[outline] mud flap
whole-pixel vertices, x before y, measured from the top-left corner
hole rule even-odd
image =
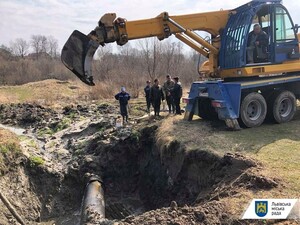
[[[94,41],[84,34],[76,30],[75,29],[63,47],[61,55],[61,59],[64,65],[70,70],[82,81],[87,84],[92,86],[95,85],[93,81],[92,70],[92,64],[93,56],[97,49],[99,45],[96,41]]]

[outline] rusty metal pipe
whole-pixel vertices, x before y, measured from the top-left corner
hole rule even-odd
[[[86,187],[83,201],[82,206],[81,218],[80,225],[82,225],[86,224],[90,215],[91,215],[98,220],[97,221],[104,219],[105,219],[105,209],[104,192],[102,183],[100,179],[96,177],[92,178],[91,178]]]

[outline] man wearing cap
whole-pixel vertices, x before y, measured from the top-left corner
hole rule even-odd
[[[119,100],[120,106],[120,111],[123,118],[123,124],[125,121],[128,122],[128,110],[127,112],[128,101],[130,100],[130,96],[128,92],[127,94],[125,87],[121,87],[121,92],[115,95],[115,99],[118,100]]]
[[[151,88],[150,93],[150,99],[154,109],[155,116],[159,116],[160,110],[161,101],[165,100],[164,99],[164,94],[162,88],[159,84],[159,80],[157,79],[154,80],[154,84]]]
[[[177,114],[181,115],[180,100],[182,96],[182,87],[178,77],[175,77],[174,79],[175,83],[173,89],[171,90],[171,94],[173,98],[175,107],[176,109],[176,114]]]
[[[173,89],[174,85],[174,81],[172,80],[170,75],[169,74],[166,76],[166,80],[163,86],[163,89],[165,94],[168,107],[169,111],[169,113],[173,112],[174,113],[175,111],[173,99],[171,95],[171,90]]]
[[[146,100],[147,108],[147,112],[150,113],[150,108],[151,102],[150,95],[151,85],[150,87],[151,81],[147,80],[149,81],[146,81],[146,87],[144,89]]]

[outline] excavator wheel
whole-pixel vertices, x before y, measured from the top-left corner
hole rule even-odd
[[[264,121],[266,117],[267,109],[267,105],[264,97],[260,94],[256,92],[252,92],[245,96],[242,102],[240,109],[240,119],[241,121],[245,126],[250,128],[260,126]]]
[[[198,108],[199,115],[202,119],[207,120],[216,120],[218,119],[218,115],[215,109],[211,104],[211,99],[207,98],[199,98],[198,103],[199,110]]]
[[[277,91],[279,92],[275,92],[273,96],[272,95],[268,101],[268,117],[274,121],[278,123],[284,123],[289,121],[292,120],[295,114],[297,108],[296,103],[296,98],[294,94],[292,92],[288,91]]]

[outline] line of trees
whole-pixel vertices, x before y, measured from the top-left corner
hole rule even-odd
[[[179,76],[182,83],[189,86],[191,82],[197,79],[197,68],[198,54],[192,51],[184,53],[183,43],[173,41],[168,39],[161,42],[155,38],[141,39],[133,47],[130,42],[121,47],[117,47],[117,51],[109,44],[98,49],[93,64],[93,72],[95,81],[110,88],[109,89],[115,92],[121,86],[126,86],[136,97],[141,92],[142,88],[147,80],[153,80],[158,77],[162,83],[165,79],[165,75]],[[29,41],[19,38],[10,42],[9,46],[0,45],[0,85],[13,85],[53,78],[65,80],[77,78],[71,72],[64,67],[60,60],[60,51],[57,39],[52,36],[36,35],[32,35]]]
[[[9,47],[7,48],[14,56],[18,56],[22,58],[23,58],[29,54],[29,50],[31,46],[32,52],[30,53],[35,55],[36,59],[38,59],[40,55],[47,54],[52,58],[56,58],[58,55],[58,40],[53,37],[54,36],[49,36],[47,37],[43,35],[32,35],[30,41],[27,41],[21,38],[18,38],[13,41],[11,41]]]
[[[21,38],[10,41],[9,46],[1,45],[0,48],[0,85],[17,85],[26,83],[36,81],[52,78],[65,80],[73,77],[69,71],[65,69],[60,60],[58,40],[54,36],[36,35],[32,35],[29,41]]]

